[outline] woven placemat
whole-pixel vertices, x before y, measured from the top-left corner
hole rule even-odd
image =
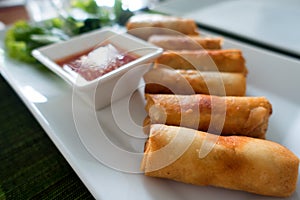
[[[5,80],[0,75],[0,93],[1,97],[0,104],[0,200],[5,199],[94,199],[90,193],[61,154],[41,127],[30,112]]]

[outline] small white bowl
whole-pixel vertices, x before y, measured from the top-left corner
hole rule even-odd
[[[151,66],[154,59],[162,53],[162,49],[133,36],[126,33],[119,33],[109,29],[103,29],[77,36],[67,41],[57,43],[53,44],[33,50],[32,55],[43,64],[74,87],[74,91],[90,104],[96,108],[94,109],[100,109],[121,98],[132,93],[133,90],[137,89],[140,81],[144,72],[148,71]],[[126,64],[121,67],[90,81],[88,81],[81,77],[77,72],[66,70],[56,63],[59,60],[82,52],[96,47],[102,44],[106,44],[109,43],[127,52],[131,52],[138,56],[138,58]],[[112,98],[113,91],[116,84],[126,73],[128,74],[123,79],[122,89],[118,88],[119,94],[114,94],[113,101]]]

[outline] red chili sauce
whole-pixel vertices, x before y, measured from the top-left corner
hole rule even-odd
[[[79,53],[57,60],[56,61],[57,64],[64,68],[69,68],[76,72],[88,81],[93,80],[118,68],[138,58],[138,56],[122,51],[114,46],[109,44],[110,45],[101,46],[94,49],[89,49]],[[102,48],[100,51],[101,55],[97,49],[99,49]],[[98,53],[93,52],[98,52]]]

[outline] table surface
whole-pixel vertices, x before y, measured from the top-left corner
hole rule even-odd
[[[93,197],[64,158],[38,123],[20,99],[4,79],[0,75],[0,92],[1,96],[0,107],[1,112],[0,119],[0,199],[29,199],[33,198],[40,199],[93,199]]]
[[[0,122],[0,199],[28,199],[32,198],[43,199],[93,199],[93,197],[61,154],[52,142],[48,136],[17,95],[4,79],[0,75],[0,92],[1,96],[0,107],[1,111]],[[19,19],[23,19],[27,20],[28,16],[24,7],[19,5],[19,6],[0,8],[0,20],[6,24],[10,24]],[[193,8],[188,4],[183,4],[180,10],[174,3],[174,7],[162,7],[166,12],[183,16],[186,15],[192,16],[198,12],[199,6]],[[209,7],[221,1],[217,0],[203,0],[202,3],[206,3],[204,7]],[[207,18],[212,13],[207,13]],[[199,17],[199,14],[193,17]]]
[[[0,7],[0,21],[7,25],[11,24],[17,20],[28,20],[28,15],[24,6],[20,5],[16,6],[10,7]]]

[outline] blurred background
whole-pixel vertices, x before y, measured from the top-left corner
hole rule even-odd
[[[106,20],[107,22],[111,20],[120,24],[124,24],[131,12],[135,12],[139,10],[150,9],[160,12],[173,15],[194,18],[200,27],[206,29],[230,36],[268,48],[275,51],[299,58],[300,56],[300,26],[297,25],[300,18],[300,0],[288,0],[284,1],[280,0],[238,0],[184,0],[103,0],[8,0],[0,0],[0,19],[1,23],[0,28],[5,24],[10,24],[18,19],[30,19],[36,21],[44,20],[55,16],[62,15],[66,11],[70,11],[70,7],[75,5],[86,7],[90,12],[92,9],[92,5],[96,5],[102,8],[92,12],[97,15],[100,15],[102,22]],[[88,17],[87,16],[75,10],[69,13],[76,19]],[[122,13],[120,9],[128,11]],[[11,9],[14,10],[12,15]]]

